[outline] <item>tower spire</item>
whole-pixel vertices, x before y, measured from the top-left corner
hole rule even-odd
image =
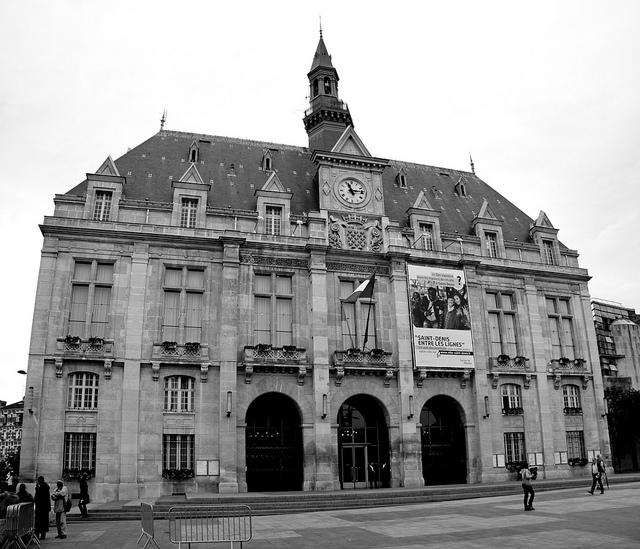
[[[309,138],[309,146],[311,150],[331,150],[346,128],[353,124],[347,105],[339,99],[338,90],[338,84],[339,78],[323,39],[323,33],[320,19],[320,37],[308,75],[310,90],[310,108],[306,110],[303,121]]]
[[[472,157],[471,158],[471,154],[469,151],[470,162],[471,170],[474,175],[475,175],[474,163]]]
[[[160,131],[163,131],[165,122],[166,122],[166,109],[164,109],[162,115],[160,123]]]

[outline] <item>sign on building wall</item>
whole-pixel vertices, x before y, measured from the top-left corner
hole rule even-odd
[[[413,346],[416,367],[474,368],[473,351],[467,289],[464,271],[458,270],[433,268],[424,266],[408,265],[408,284]]]

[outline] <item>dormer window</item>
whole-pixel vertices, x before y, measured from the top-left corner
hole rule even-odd
[[[554,242],[551,240],[542,240],[544,259],[545,263],[549,265],[558,265],[554,250]]]
[[[423,245],[423,249],[430,251],[434,250],[434,228],[433,224],[429,223],[420,223],[419,226],[420,231],[420,235]]]
[[[493,232],[485,231],[485,238],[487,250],[489,257],[498,258],[498,238],[497,233]]]
[[[266,150],[263,156],[262,163],[262,167],[263,171],[272,171],[273,169],[273,159],[272,154],[270,150]]]
[[[465,183],[461,180],[463,179],[461,177],[456,184],[455,189],[456,193],[461,197],[465,197],[467,196]]]
[[[196,220],[198,204],[198,200],[191,198],[183,198],[181,204],[181,213],[180,226],[183,228],[196,228]]]
[[[194,140],[191,145],[189,151],[189,162],[193,163],[197,163],[199,160],[199,148],[197,142]]]
[[[108,221],[110,218],[110,214],[112,202],[112,192],[106,191],[96,191],[95,196],[94,208],[93,215],[93,219],[99,221]]]
[[[406,189],[407,187],[407,180],[406,175],[402,169],[397,175],[396,177],[397,183],[400,188]]]
[[[265,222],[265,233],[272,235],[280,235],[282,226],[282,208],[273,206],[267,206],[265,211],[266,215]]]

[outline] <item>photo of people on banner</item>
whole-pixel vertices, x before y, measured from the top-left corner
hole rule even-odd
[[[417,266],[408,266],[408,288],[410,300],[410,311],[413,336],[414,354],[417,366],[473,367],[473,355],[470,318],[467,289],[464,271]]]

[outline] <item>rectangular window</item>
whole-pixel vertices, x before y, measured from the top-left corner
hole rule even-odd
[[[256,274],[254,278],[254,344],[269,344],[279,347],[293,344],[293,290],[292,286],[293,278],[289,275],[273,274]]]
[[[487,304],[489,327],[489,333],[491,341],[491,353],[493,357],[497,357],[503,354],[512,358],[518,355],[518,349],[516,333],[516,313],[514,295],[500,292],[487,292]]]
[[[502,401],[502,413],[504,414],[517,413],[522,411],[522,406],[520,388],[517,384],[504,384],[501,389]]]
[[[551,343],[552,347],[552,358],[557,359],[563,357],[567,358],[571,360],[575,359],[575,347],[573,335],[573,317],[570,311],[570,304],[569,299],[559,298],[551,298],[547,297],[546,301]]]
[[[566,431],[567,449],[567,459],[585,458],[586,456],[583,431]]]
[[[196,219],[198,204],[198,200],[191,198],[182,198],[181,209],[180,227],[185,228],[196,228]]]
[[[186,376],[172,376],[165,378],[165,396],[164,411],[169,412],[194,412],[194,398],[195,388],[194,379]]]
[[[485,236],[488,255],[491,257],[498,258],[498,242],[497,233],[491,232],[485,232]]]
[[[579,390],[577,386],[573,385],[563,385],[562,389],[563,391],[563,405],[566,410],[575,411],[581,407],[580,403]]]
[[[108,334],[109,316],[113,281],[114,267],[113,263],[102,263],[95,261],[76,261],[72,281],[68,334],[66,334],[83,338],[92,337],[106,338]]]
[[[376,347],[375,320],[375,304],[374,300],[366,299],[362,299],[354,303],[342,303],[342,328],[343,350],[347,350],[353,348],[358,348],[362,349],[365,339],[367,340],[366,346],[369,350]],[[342,280],[340,283],[340,299],[343,300],[349,296],[359,286],[362,281],[346,281]]]
[[[96,433],[65,433],[64,437],[64,468],[68,469],[81,471],[82,470],[95,471],[96,461]]]
[[[97,375],[89,373],[80,373],[69,374],[68,396],[67,407],[70,409],[97,409],[98,399],[98,383],[99,379]]]
[[[202,335],[202,320],[204,297],[204,271],[200,269],[180,268],[173,268],[167,267],[165,271],[164,290],[164,306],[162,330],[162,341],[201,343]]]
[[[265,231],[266,234],[275,235],[281,235],[282,213],[282,208],[278,207],[270,206],[266,206]]]
[[[524,442],[524,432],[515,432],[513,433],[504,433],[505,448],[506,462],[521,462],[526,461],[525,447]]]
[[[93,213],[93,220],[102,221],[107,221],[110,219],[110,215],[112,200],[112,192],[104,191],[96,191],[95,196],[94,208]]]
[[[549,265],[557,265],[557,262],[554,250],[554,242],[549,240],[543,240],[542,242],[543,246],[544,258],[545,263]]]
[[[434,236],[433,225],[429,223],[420,223],[419,226],[420,231],[420,235],[422,239],[424,249],[430,251],[434,250]]]
[[[194,435],[163,435],[163,469],[194,469]]]

